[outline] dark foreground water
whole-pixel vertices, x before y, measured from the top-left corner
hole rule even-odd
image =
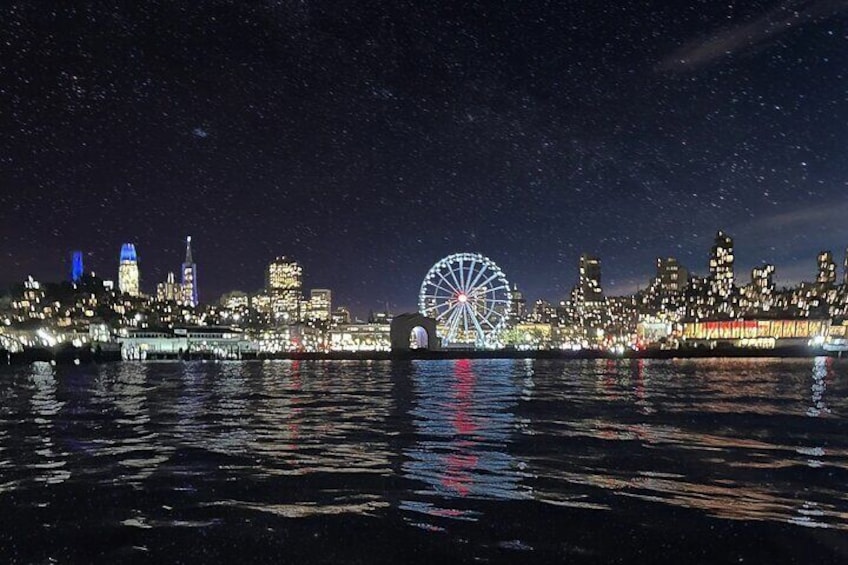
[[[848,563],[848,360],[816,360],[570,361],[272,362],[118,364],[54,368],[46,364],[0,368],[0,563],[101,562],[268,563],[550,562],[573,563]]]

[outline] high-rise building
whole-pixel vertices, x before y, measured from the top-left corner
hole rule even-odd
[[[753,308],[759,310],[766,311],[770,310],[773,304],[775,292],[775,284],[773,279],[775,271],[775,266],[771,264],[765,264],[761,266],[754,268],[751,273],[751,282],[748,294],[748,298]]]
[[[138,258],[134,244],[130,243],[125,243],[122,247],[120,255],[120,259],[118,277],[118,287],[120,292],[133,296],[137,296],[140,294],[139,281],[140,277],[138,263]]]
[[[816,280],[817,285],[820,290],[829,290],[836,284],[837,274],[836,264],[830,251],[821,251],[818,255],[817,260],[818,270]]]
[[[72,252],[72,257],[71,278],[72,282],[76,283],[80,282],[84,274],[83,254],[81,250]]]
[[[599,258],[591,255],[584,254],[580,256],[579,269],[579,283],[580,296],[583,302],[588,303],[594,303],[603,302],[604,297],[601,282],[601,267]]]
[[[657,279],[660,293],[665,295],[682,293],[685,289],[688,282],[688,270],[680,264],[676,258],[672,257],[666,258],[657,258]]]
[[[331,320],[332,292],[328,289],[313,289],[310,291],[309,310],[309,318],[318,321],[325,321],[329,322]]]
[[[187,305],[194,307],[198,306],[198,290],[197,267],[193,260],[191,245],[191,236],[187,236],[186,241],[186,254],[184,263],[182,265],[182,282],[181,286],[182,302]]]
[[[518,288],[517,285],[513,284],[513,288],[510,292],[511,297],[509,313],[509,319],[511,324],[516,324],[525,319],[527,315],[526,306],[526,299],[523,294]]]
[[[710,291],[716,303],[726,303],[734,291],[734,257],[733,238],[719,230],[716,235],[714,244],[711,250],[709,267],[710,273]]]
[[[175,275],[173,272],[169,272],[165,281],[157,285],[157,300],[161,302],[176,302],[182,300],[181,287],[175,280]]]
[[[302,267],[295,261],[282,256],[277,258],[269,264],[266,279],[267,292],[270,300],[271,313],[275,320],[282,323],[297,323],[301,318],[302,282]]]

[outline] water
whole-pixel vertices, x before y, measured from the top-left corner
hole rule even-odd
[[[44,364],[0,368],[0,563],[126,562],[423,563],[459,562],[670,563],[848,563],[848,361],[821,359],[554,361],[506,360],[378,362],[135,363],[57,367]]]

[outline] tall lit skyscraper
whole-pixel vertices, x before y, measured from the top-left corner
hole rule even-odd
[[[590,303],[602,302],[604,297],[601,284],[601,271],[600,258],[584,254],[580,256],[579,269],[579,285],[582,301]]]
[[[84,273],[83,256],[82,251],[74,251],[72,254],[72,259],[71,278],[72,282],[77,283],[82,279]]]
[[[191,236],[187,236],[186,241],[186,254],[184,263],[182,265],[182,282],[181,286],[182,294],[182,300],[184,304],[194,307],[198,306],[198,290],[197,267],[193,260],[191,245]]]
[[[710,272],[710,286],[713,296],[720,301],[726,301],[732,294],[734,287],[734,255],[733,238],[721,231],[716,234],[714,245],[711,249],[709,268]]]
[[[514,283],[510,292],[511,296],[509,315],[510,324],[516,324],[524,320],[527,314],[526,309],[526,299],[523,294]]]
[[[118,287],[120,292],[133,296],[137,296],[140,294],[139,283],[140,276],[138,264],[138,258],[134,244],[130,243],[125,243],[122,247],[120,255],[120,259],[118,277]]]
[[[266,280],[267,292],[269,296],[272,315],[280,322],[289,323],[294,323],[300,320],[301,316],[302,284],[302,267],[295,261],[282,256],[272,261],[268,267]]]

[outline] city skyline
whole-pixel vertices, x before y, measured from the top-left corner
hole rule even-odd
[[[142,250],[144,271],[157,282],[179,269],[184,233],[196,236],[200,286],[212,295],[260,284],[259,265],[284,252],[306,265],[310,284],[331,288],[361,311],[388,302],[404,309],[415,305],[409,294],[435,259],[459,250],[477,251],[498,261],[506,273],[524,273],[527,297],[565,295],[572,284],[574,266],[583,252],[605,259],[604,285],[615,295],[633,290],[649,277],[655,256],[674,256],[694,271],[702,270],[704,252],[718,226],[744,242],[735,264],[744,271],[766,262],[778,265],[778,281],[795,282],[807,275],[809,257],[824,249],[841,250],[848,238],[848,169],[844,69],[848,67],[848,12],[843,3],[771,0],[736,3],[551,4],[531,2],[522,7],[482,4],[422,6],[407,1],[372,5],[155,2],[137,6],[76,8],[59,2],[8,6],[1,21],[0,70],[0,153],[4,186],[0,199],[0,283],[12,284],[31,274],[47,281],[65,276],[69,250],[83,249],[88,270],[111,271],[114,242],[132,241]]]
[[[749,286],[760,289],[766,280],[774,288],[792,288],[807,283],[831,285],[848,284],[848,245],[838,251],[820,249],[813,258],[808,258],[804,273],[795,281],[781,280],[781,266],[765,261],[748,268],[741,268],[736,260],[739,248],[733,235],[719,229],[714,235],[713,247],[703,256],[707,266],[701,270],[691,268],[677,257],[656,255],[652,271],[631,291],[606,290],[602,280],[607,278],[608,263],[598,256],[582,252],[574,269],[575,278],[561,296],[531,296],[530,302],[539,301],[555,303],[564,300],[604,300],[605,296],[624,297],[647,291],[656,283],[673,288],[675,292],[683,292],[691,281],[705,280],[720,299],[726,301],[732,293]],[[192,237],[186,236],[186,255],[181,267],[183,274],[180,284],[175,283],[174,271],[168,271],[166,277],[154,282],[146,279],[139,266],[136,244],[128,242],[121,245],[115,278],[110,277],[108,271],[86,270],[85,274],[94,273],[102,279],[117,282],[118,289],[133,296],[141,294],[161,299],[165,296],[193,305],[214,304],[233,292],[250,294],[265,292],[279,296],[277,310],[287,319],[299,318],[300,303],[306,289],[329,292],[326,288],[305,283],[309,271],[295,257],[279,255],[267,262],[263,268],[264,280],[259,286],[229,289],[202,302],[197,301],[200,286],[194,283],[186,285],[186,267],[191,270],[190,280],[196,276],[197,266],[192,257]],[[81,251],[75,250],[69,253],[72,263],[65,277],[44,282],[76,281],[82,267]],[[512,284],[526,302],[527,294],[524,290],[524,282],[519,275],[511,277]],[[416,307],[398,310],[394,304],[383,302],[377,305],[396,311],[416,311]],[[166,291],[165,285],[170,285],[176,290]],[[353,309],[357,315],[364,316],[364,312]],[[9,288],[19,285],[18,281]]]

